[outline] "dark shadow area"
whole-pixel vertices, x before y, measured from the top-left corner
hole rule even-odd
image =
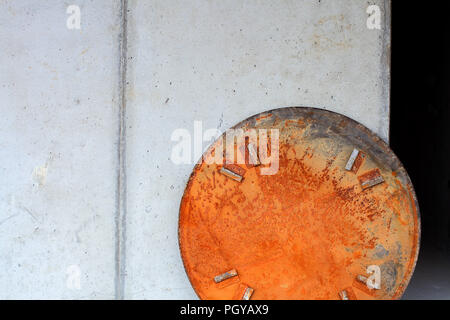
[[[421,211],[422,229],[421,251],[416,271],[404,299],[450,299],[450,124],[450,107],[449,103],[450,81],[450,52],[449,48],[450,40],[449,3],[443,1],[425,2],[426,4],[411,4],[393,1],[392,16],[392,82],[390,143],[392,148],[403,163],[413,181],[419,201]]]

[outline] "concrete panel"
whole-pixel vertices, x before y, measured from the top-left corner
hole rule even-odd
[[[115,258],[115,228],[117,177],[118,106],[119,64],[120,1],[76,1],[81,10],[81,30],[69,30],[66,26],[68,3],[56,0],[46,1],[23,0],[19,1],[0,1],[0,37],[2,44],[0,56],[0,97],[2,114],[0,120],[0,299],[53,299],[114,298]],[[77,272],[80,280],[78,289]]]
[[[127,211],[121,213],[126,216],[126,255],[125,297],[131,299],[190,299],[195,297],[182,266],[177,240],[178,211],[181,197],[193,165],[175,165],[171,160],[171,132],[182,127],[193,133],[194,121],[202,121],[203,129],[216,128],[222,131],[250,116],[263,111],[286,106],[303,106],[319,107],[339,112],[358,120],[387,140],[389,119],[389,73],[388,48],[390,28],[389,0],[377,0],[370,2],[379,5],[382,13],[382,30],[369,30],[366,24],[368,3],[360,0],[284,1],[241,1],[237,0],[215,1],[142,1],[130,0],[128,20],[127,125]]]

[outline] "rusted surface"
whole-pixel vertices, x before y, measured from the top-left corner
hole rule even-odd
[[[257,147],[252,144],[247,144],[248,155],[248,159],[246,159],[246,164],[248,168],[254,166],[258,166],[261,164],[257,153]]]
[[[242,300],[250,300],[253,294],[254,291],[255,290],[249,287],[248,286],[245,290],[245,291],[242,297]]]
[[[358,299],[353,289],[353,287],[349,287],[339,293],[339,298],[342,300],[358,300]]]
[[[254,289],[252,299],[341,299],[340,294],[345,291],[349,299],[396,299],[401,297],[413,273],[418,253],[420,234],[419,210],[411,182],[400,162],[385,143],[363,126],[339,114],[311,108],[286,108],[264,113],[245,120],[233,128],[280,129],[279,164],[278,174],[265,177],[259,173],[263,166],[246,168],[240,183],[220,174],[221,165],[199,163],[195,168],[188,183],[180,206],[179,229],[180,248],[185,268],[193,287],[201,299],[233,299],[244,283]],[[367,266],[380,266],[381,274],[381,290],[370,290],[357,280],[358,275],[371,276],[366,274]],[[354,148],[366,154],[357,175],[344,169]],[[215,276],[234,268],[239,274],[239,281],[225,287],[219,287],[214,281]],[[383,177],[384,183],[377,183],[366,189],[364,182]]]
[[[243,174],[239,174],[240,170],[234,166],[232,167],[229,165],[225,166],[223,166],[220,171],[221,174],[229,178],[238,182],[242,182],[243,178]]]
[[[356,149],[354,149],[349,159],[345,168],[348,171],[353,171],[353,168],[356,160],[360,154],[360,151]]]
[[[368,279],[366,276],[359,275],[358,274],[357,279],[360,283],[365,284],[367,283]]]
[[[342,290],[344,291],[341,291],[339,295],[342,301],[343,300],[350,300],[349,297],[347,290]]]
[[[361,151],[358,155],[358,156],[355,161],[355,162],[351,171],[355,174],[357,174],[359,170],[362,166],[365,160],[366,155],[362,152]]]
[[[363,189],[365,190],[376,186],[380,184],[384,183],[384,179],[379,169],[375,169],[363,175],[358,178]]]
[[[214,276],[214,280],[216,283],[220,283],[224,281],[237,276],[238,274],[236,270],[232,270],[215,277]]]
[[[356,149],[355,148],[351,155],[345,169],[354,173],[355,174],[357,174],[362,165],[363,165],[366,155],[362,152]]]

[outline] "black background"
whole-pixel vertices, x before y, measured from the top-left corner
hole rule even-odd
[[[420,206],[422,223],[422,250],[431,247],[444,251],[450,251],[450,169],[450,155],[449,70],[450,14],[448,1],[427,1],[415,2],[394,0],[392,4],[391,110],[390,137],[391,147],[403,163],[409,174],[415,187]]]

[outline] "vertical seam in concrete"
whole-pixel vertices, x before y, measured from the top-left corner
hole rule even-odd
[[[382,74],[382,86],[383,90],[382,95],[383,103],[386,103],[383,107],[386,112],[387,110],[387,115],[386,141],[389,145],[390,137],[390,123],[391,103],[390,99],[391,95],[391,32],[392,24],[391,26],[392,12],[392,4],[391,0],[384,0],[383,3],[384,20],[383,33],[381,62]],[[386,120],[382,118],[381,121],[385,122]],[[382,123],[382,128],[384,127]]]
[[[121,0],[120,5],[120,12],[121,26],[119,38],[119,50],[120,54],[119,71],[119,120],[118,163],[119,165],[117,179],[117,206],[115,218],[115,299],[124,300],[125,292],[125,283],[126,235],[127,188],[126,169],[126,85],[127,63],[127,16],[128,0]]]

